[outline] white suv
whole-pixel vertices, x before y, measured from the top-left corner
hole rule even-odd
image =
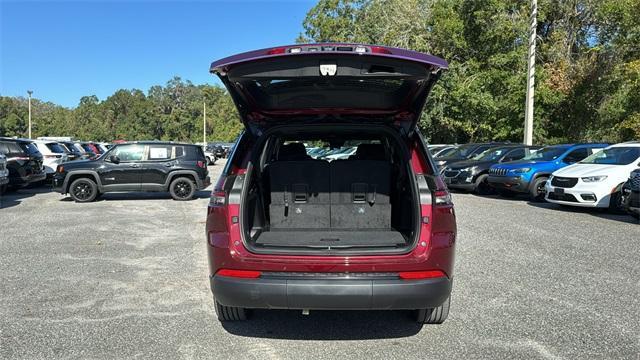
[[[607,208],[618,211],[621,207],[621,187],[627,179],[631,171],[640,167],[640,142],[630,142],[613,145],[591,155],[579,162],[555,171],[546,183],[546,197],[547,202],[573,206]]]
[[[39,151],[43,156],[43,164],[47,177],[51,177],[56,171],[57,166],[64,162],[68,161],[68,157],[66,149],[61,145],[56,142],[52,141],[42,140],[36,140],[32,142],[37,146]]]

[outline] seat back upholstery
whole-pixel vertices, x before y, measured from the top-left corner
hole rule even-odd
[[[330,182],[329,177],[330,171],[328,163],[324,161],[308,160],[301,161],[277,161],[269,165],[268,173],[271,191],[270,218],[271,229],[299,229],[330,228]]]

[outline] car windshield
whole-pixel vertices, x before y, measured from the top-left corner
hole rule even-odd
[[[433,156],[437,157],[447,157],[454,153],[456,151],[457,147],[452,147],[450,148],[446,148],[438,152]]]
[[[546,147],[536,151],[522,159],[525,160],[534,160],[549,161],[557,159],[560,156],[570,147],[566,146],[549,146],[551,147]]]
[[[604,149],[593,154],[579,162],[585,164],[594,164],[617,165],[627,165],[632,163],[640,158],[640,147],[614,147],[612,148]]]
[[[472,154],[473,152],[477,147],[476,145],[463,145],[458,147],[453,151],[445,155],[440,153],[438,157],[448,157],[465,158]]]
[[[474,159],[472,160],[487,161],[492,161],[497,160],[503,156],[510,148],[494,148],[486,150],[472,158]]]

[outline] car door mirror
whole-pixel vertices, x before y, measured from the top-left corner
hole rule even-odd
[[[120,163],[120,159],[119,157],[115,155],[111,155],[109,158],[109,161],[115,164],[119,164]]]

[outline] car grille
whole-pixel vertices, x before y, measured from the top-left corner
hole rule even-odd
[[[640,173],[635,172],[631,174],[629,181],[632,189],[636,191],[640,191]]]
[[[508,170],[504,168],[492,168],[489,170],[489,174],[494,175],[503,176],[507,174]]]
[[[555,187],[570,188],[574,187],[577,183],[578,182],[578,178],[571,178],[554,176],[551,182],[551,185]]]
[[[456,177],[460,174],[460,171],[458,170],[448,170],[444,172],[444,176],[447,177],[451,178]]]
[[[569,194],[563,194],[549,193],[548,196],[549,199],[554,200],[570,202],[578,202],[578,200],[573,195]]]

